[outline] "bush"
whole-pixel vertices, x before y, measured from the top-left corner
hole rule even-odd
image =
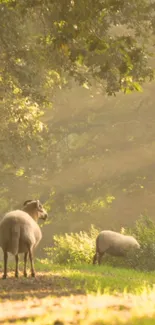
[[[132,229],[126,229],[127,233],[132,235],[137,239],[140,244],[141,248],[135,255],[132,252],[128,257],[128,262],[132,265],[130,266],[136,267],[142,270],[145,270],[150,271],[155,269],[155,222],[150,219],[149,217],[145,216],[141,216],[137,222],[136,223],[134,228]]]
[[[72,233],[68,234],[66,233],[63,235],[56,235],[53,237],[54,241],[54,246],[50,248],[45,248],[47,255],[51,258],[53,263],[63,264],[72,263],[88,263],[92,262],[92,260],[95,248],[95,240],[99,231],[92,224],[91,227],[88,233],[83,231],[81,231],[78,233]]]
[[[108,256],[108,255],[103,258],[104,263],[107,263],[115,267],[128,267],[145,271],[148,271],[155,270],[155,224],[149,217],[141,215],[137,222],[136,222],[134,227],[132,228],[123,228],[121,229],[121,233],[135,237],[139,243],[141,247],[140,250],[133,250],[128,253],[126,257],[116,257]]]
[[[130,267],[142,270],[150,271],[155,269],[155,223],[151,219],[146,216],[141,216],[133,228],[122,228],[121,233],[134,236],[138,241],[141,246],[140,250],[134,250],[128,253],[127,257],[113,257],[108,255],[108,254],[103,257],[103,264],[107,263],[115,267]],[[92,263],[92,259],[95,252],[95,246],[96,238],[99,232],[92,224],[89,233],[82,231],[79,233],[73,233],[62,235],[54,235],[54,246],[50,248],[46,248],[47,255],[52,259],[53,263],[63,264],[72,263]]]

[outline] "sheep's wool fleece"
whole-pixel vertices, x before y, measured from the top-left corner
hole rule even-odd
[[[131,248],[139,248],[140,246],[136,239],[134,237],[121,234],[113,231],[107,230],[100,232],[97,239],[98,239],[98,247],[101,252],[102,252],[106,250],[111,247],[113,247],[116,249],[120,249],[127,250]]]
[[[0,245],[2,248],[7,248],[7,251],[15,255],[18,253],[22,253],[27,252],[29,246],[30,247],[34,247],[38,244],[42,237],[42,234],[39,226],[31,216],[27,213],[21,210],[16,210],[8,213],[1,219],[0,226]]]

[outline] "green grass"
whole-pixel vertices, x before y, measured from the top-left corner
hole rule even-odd
[[[119,268],[113,268],[112,266],[100,265],[102,266],[84,265],[72,265],[68,266],[62,265],[53,265],[50,263],[46,264],[47,260],[38,261],[36,266],[38,270],[43,271],[47,270],[60,274],[64,277],[70,280],[74,289],[82,289],[84,293],[103,293],[108,291],[111,294],[115,292],[121,293],[126,292],[133,293],[137,294],[142,292],[146,288],[153,288],[155,281],[155,272],[142,272],[131,269]]]
[[[117,325],[121,324],[128,325],[151,325],[155,324],[155,272],[142,272],[131,269],[115,268],[105,265],[100,266],[84,265],[54,265],[47,260],[37,260],[35,264],[37,275],[37,280],[29,278],[24,279],[21,273],[19,279],[14,279],[14,274],[10,271],[9,277],[6,281],[0,280],[0,324],[8,324],[13,323],[17,324],[38,325],[65,325],[69,324],[82,325]],[[20,270],[22,271],[23,264],[20,262]],[[10,266],[12,271],[13,265]]]

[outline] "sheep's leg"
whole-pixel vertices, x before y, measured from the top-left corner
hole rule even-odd
[[[18,254],[16,255],[15,256],[16,267],[15,270],[15,277],[18,278],[19,273],[18,268],[19,262],[19,258]]]
[[[35,271],[34,266],[33,255],[31,247],[29,250],[29,254],[31,269],[31,276],[34,277],[35,277]]]
[[[4,272],[2,278],[5,279],[7,278],[7,264],[8,258],[8,254],[5,250],[4,253]]]
[[[98,256],[98,263],[100,266],[102,259],[102,258],[104,254],[105,253],[99,253]]]
[[[100,266],[102,258],[104,254],[105,253],[101,253],[97,252],[96,253],[93,258],[93,264],[96,264],[97,261]]]
[[[27,277],[27,259],[28,253],[27,251],[24,255],[24,277]]]
[[[97,260],[97,254],[96,252],[93,258],[93,265],[95,265]]]

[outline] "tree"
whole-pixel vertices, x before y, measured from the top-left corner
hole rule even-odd
[[[144,82],[148,77],[152,79],[152,70],[148,65],[149,54],[148,49],[151,35],[153,44],[155,22],[154,21],[155,4],[148,0],[138,1],[127,1],[115,0],[105,1],[101,0],[95,1],[90,0],[80,1],[62,0],[59,4],[55,1],[48,0],[44,1],[37,0],[33,1],[15,0],[1,0],[1,46],[3,50],[1,53],[2,71],[6,76],[6,68],[14,79],[14,87],[18,85],[19,89],[14,91],[22,93],[23,96],[30,96],[38,102],[42,103],[43,99],[51,97],[52,91],[55,84],[67,83],[67,76],[74,76],[81,84],[88,83],[95,79],[100,83],[104,83],[106,91],[110,94],[114,94],[121,89],[125,91],[136,89],[140,90],[140,84]],[[121,28],[121,33],[116,30]]]
[[[155,6],[154,2],[146,0],[129,1],[117,0],[63,0],[59,2],[55,0],[0,0],[0,83],[0,107],[1,171],[3,166],[14,165],[16,170],[22,165],[30,166],[25,160],[28,157],[34,160],[39,156],[41,169],[50,145],[52,134],[49,134],[41,118],[43,114],[51,105],[54,93],[56,87],[66,87],[70,85],[70,78],[73,78],[85,87],[90,87],[94,82],[110,96],[121,90],[127,92],[134,90],[141,90],[141,85],[147,80],[153,79],[153,70],[148,63],[151,56],[151,48],[154,42],[155,18],[154,20]],[[35,169],[35,162],[32,167]],[[48,138],[48,146],[46,141]]]

